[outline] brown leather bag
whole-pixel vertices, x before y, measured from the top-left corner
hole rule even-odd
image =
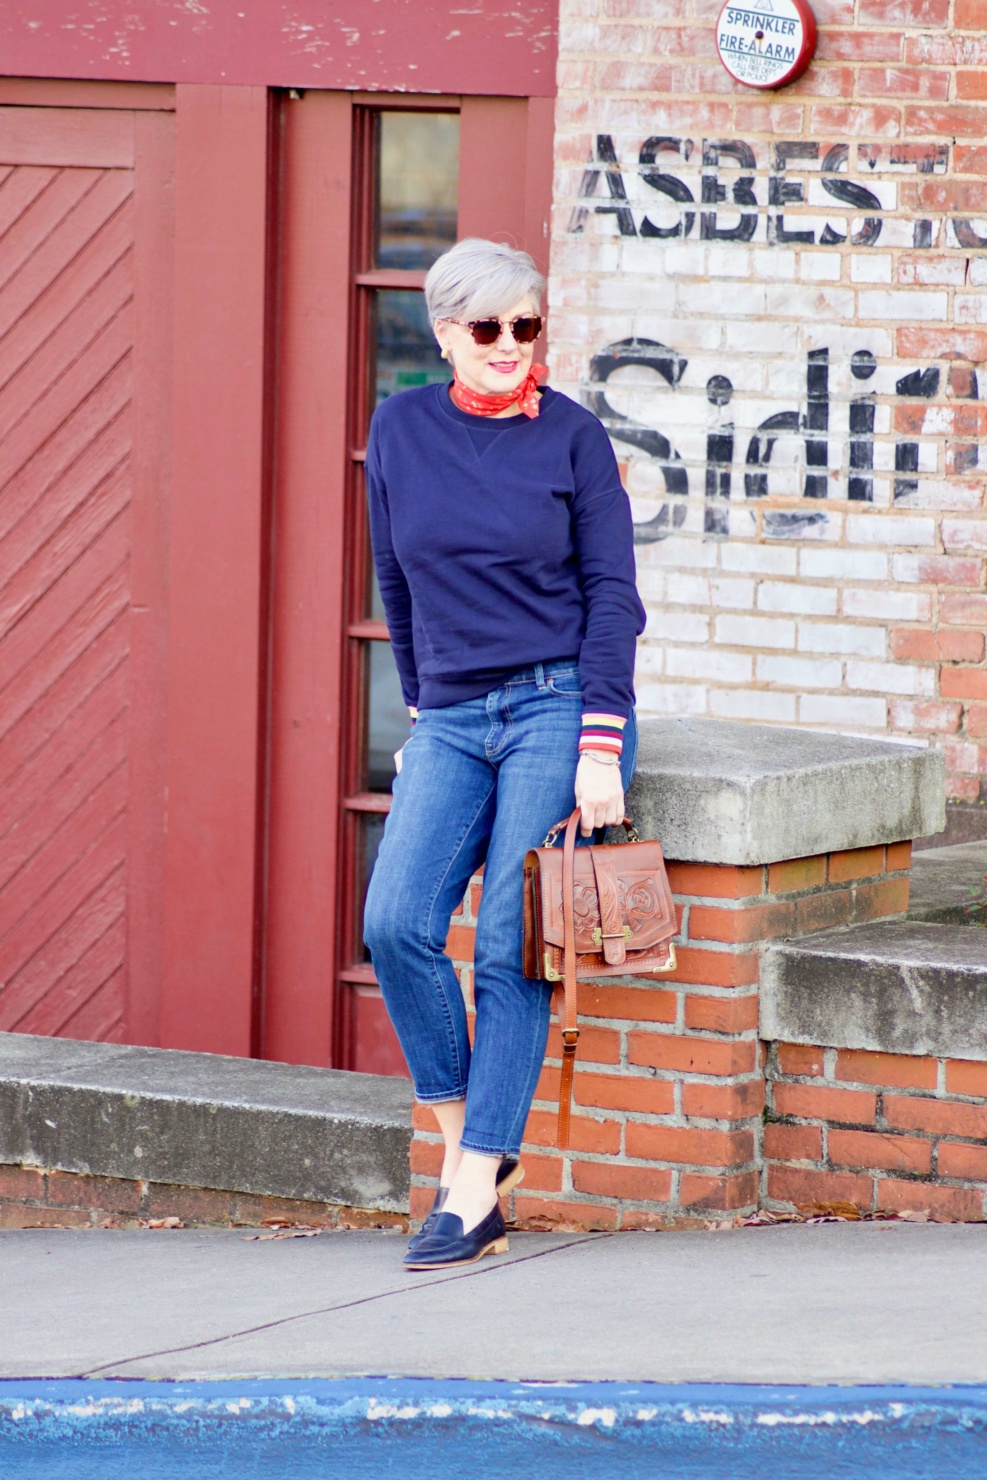
[[[555,999],[562,1031],[563,1056],[559,1104],[559,1146],[568,1146],[573,1074],[578,1037],[576,980],[628,974],[655,974],[674,970],[676,961],[673,939],[677,931],[675,912],[661,848],[657,841],[640,841],[629,818],[623,820],[628,842],[614,845],[575,847],[579,809],[551,829],[542,847],[527,851],[524,864],[523,976],[556,983]],[[561,829],[566,828],[562,850],[553,846]]]

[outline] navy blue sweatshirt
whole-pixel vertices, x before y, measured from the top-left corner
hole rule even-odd
[[[626,718],[632,708],[635,638],[643,630],[644,612],[636,590],[631,514],[609,440],[598,418],[563,394],[545,388],[538,417],[486,418],[463,412],[450,401],[447,385],[435,384],[394,394],[378,407],[372,420],[366,463],[371,535],[379,583],[405,702],[412,708],[442,707],[490,692],[515,671],[538,662],[578,655],[584,712]]]

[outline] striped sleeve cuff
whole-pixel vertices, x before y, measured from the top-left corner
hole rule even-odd
[[[584,713],[582,717],[582,729],[578,747],[580,751],[589,750],[609,751],[619,756],[622,751],[622,733],[627,720],[622,717],[608,714],[592,713]]]

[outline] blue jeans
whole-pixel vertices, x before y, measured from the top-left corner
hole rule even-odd
[[[522,971],[522,878],[525,851],[541,844],[551,826],[572,812],[582,705],[576,661],[568,658],[526,668],[483,697],[421,712],[404,754],[366,902],[364,931],[382,993],[422,1103],[467,1099],[463,1149],[491,1155],[517,1155],[545,1052],[552,989],[544,982],[525,980]],[[451,915],[463,898],[470,877],[485,864],[474,961],[475,1042],[471,1051],[463,993],[444,949]],[[633,715],[626,726],[621,767],[625,789],[633,773],[637,739]]]

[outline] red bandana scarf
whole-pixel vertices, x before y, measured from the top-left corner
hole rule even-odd
[[[530,419],[539,416],[540,402],[537,387],[547,374],[547,367],[540,364],[533,364],[527,376],[515,390],[501,394],[489,394],[477,393],[466,387],[454,373],[451,391],[453,401],[462,411],[483,416],[495,416],[517,403],[521,412]]]

